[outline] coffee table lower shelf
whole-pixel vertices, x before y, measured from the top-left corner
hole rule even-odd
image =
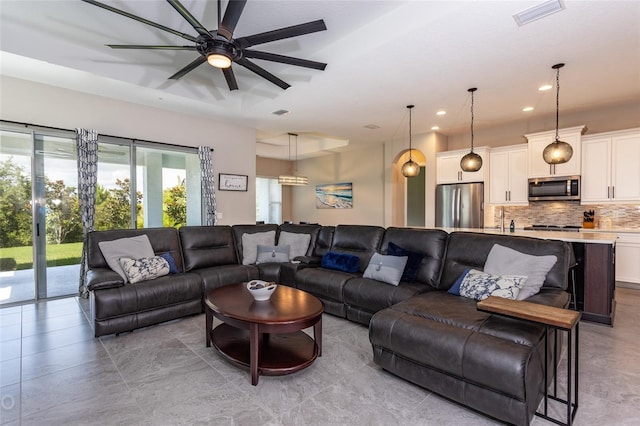
[[[260,333],[258,372],[261,375],[273,376],[290,374],[305,368],[312,364],[319,354],[319,349],[314,339],[302,331],[292,333],[282,334],[274,334]],[[224,356],[231,361],[247,368],[251,367],[250,356],[250,334],[249,330],[237,328],[224,323],[215,327],[210,333],[211,341],[216,349]]]

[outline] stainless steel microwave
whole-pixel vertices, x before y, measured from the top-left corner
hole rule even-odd
[[[563,177],[534,178],[529,179],[528,190],[528,197],[529,201],[547,201],[570,200],[580,200],[580,176],[567,176]]]

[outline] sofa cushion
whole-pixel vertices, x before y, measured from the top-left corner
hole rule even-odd
[[[267,263],[280,263],[289,261],[289,246],[277,246],[263,245],[259,244],[257,247],[257,251],[256,264]]]
[[[266,231],[268,232],[246,233],[241,236],[243,249],[242,264],[247,265],[255,264],[257,260],[258,245],[274,245],[275,241],[275,231]]]
[[[415,282],[420,265],[425,256],[425,254],[404,249],[392,242],[389,242],[387,246],[387,254],[394,256],[407,256],[407,261],[400,281],[411,282]]]
[[[147,235],[141,235],[133,237],[123,238],[110,241],[100,241],[98,245],[109,267],[121,276],[126,283],[127,277],[119,261],[120,258],[132,258],[153,257],[155,254]]]
[[[483,300],[491,296],[495,296],[515,300],[527,279],[526,277],[513,275],[494,275],[472,269],[463,277],[460,287],[460,296],[471,298],[477,300]]]
[[[154,279],[169,274],[170,268],[167,260],[159,256],[155,256],[153,257],[146,257],[138,259],[135,259],[123,257],[119,259],[120,264],[127,277],[128,282],[133,283]]]
[[[322,257],[321,264],[322,268],[330,269],[345,272],[354,273],[359,271],[359,264],[360,260],[357,256],[344,253],[328,252]]]
[[[311,238],[311,234],[301,233],[295,233],[282,231],[279,235],[278,240],[278,246],[289,246],[289,256],[290,260],[292,260],[299,256],[306,256],[308,251]]]
[[[378,253],[374,253],[363,275],[363,278],[368,278],[380,281],[389,284],[397,286],[399,283],[403,274],[408,257],[406,256],[394,256],[390,255],[386,256]]]
[[[491,274],[504,275],[515,275],[526,276],[527,278],[523,288],[519,292],[516,300],[523,300],[538,293],[544,282],[548,273],[557,261],[557,257],[554,255],[539,256],[529,255],[495,243],[489,253],[484,267],[484,271]]]
[[[380,243],[384,233],[384,228],[376,226],[360,225],[338,225],[335,230],[330,251],[336,253],[344,253],[356,256],[360,259],[359,266],[359,271],[363,273],[371,257],[375,252],[379,252]]]
[[[179,233],[184,257],[185,271],[189,271],[193,270],[221,265],[236,264],[238,263],[236,252],[236,248],[231,226],[217,225],[215,226],[184,226],[179,229]]]

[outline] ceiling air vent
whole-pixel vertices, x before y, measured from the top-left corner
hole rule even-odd
[[[520,27],[524,25],[552,14],[565,9],[564,4],[562,0],[549,0],[542,3],[522,11],[512,16]]]
[[[379,129],[380,127],[374,124],[370,124],[363,126],[368,129],[375,130],[375,129]]]
[[[282,109],[275,111],[272,114],[280,116],[285,115],[290,113],[290,111]]]

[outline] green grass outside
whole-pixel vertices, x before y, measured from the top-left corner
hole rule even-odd
[[[47,267],[79,264],[82,252],[82,241],[77,243],[59,244],[51,244],[46,246],[47,256]],[[0,259],[15,259],[16,270],[33,269],[33,246],[20,246],[22,247],[0,248]]]

